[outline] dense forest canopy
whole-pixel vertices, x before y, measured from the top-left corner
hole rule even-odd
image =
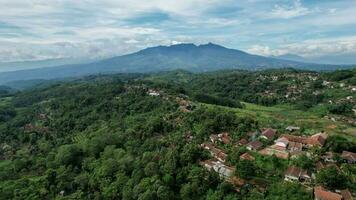
[[[269,126],[283,133],[288,123],[299,123],[304,125],[298,133],[302,135],[308,135],[325,130],[331,134],[323,148],[310,150],[316,156],[329,151],[340,153],[345,150],[356,152],[355,126],[356,70],[347,70],[324,73],[286,69],[255,72],[245,71],[224,71],[196,74],[184,71],[178,71],[150,74],[124,74],[91,76],[80,79],[53,83],[15,92],[8,88],[0,89],[0,199],[122,199],[126,200],[141,199],[199,199],[216,200],[221,199],[232,200],[283,199],[308,200],[312,199],[312,192],[301,184],[294,182],[283,182],[284,172],[291,164],[306,169],[315,170],[319,156],[283,160],[273,156],[263,156],[251,151],[255,161],[240,160],[240,155],[247,152],[246,148],[234,145],[249,133]],[[249,182],[237,191],[234,185],[223,180],[216,172],[207,170],[201,165],[201,161],[211,158],[210,154],[199,145],[208,140],[211,134],[229,132],[233,144],[218,145],[228,151],[227,162],[236,169],[235,174]],[[315,182],[329,189],[347,189],[356,192],[356,180],[355,165],[349,165],[338,159],[338,169],[328,168],[318,173]],[[299,119],[294,113],[313,120],[314,124]],[[261,140],[262,146],[270,145],[273,141]]]

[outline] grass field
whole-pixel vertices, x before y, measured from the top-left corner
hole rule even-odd
[[[13,97],[2,97],[4,98],[0,98],[0,106],[4,106],[8,105],[12,98]]]
[[[302,128],[305,134],[313,134],[322,131],[324,131],[331,135],[334,134],[340,134],[346,136],[351,140],[356,141],[356,128],[348,124],[341,122],[335,122],[324,118],[315,113],[301,110],[297,110],[291,106],[287,105],[280,105],[268,107],[249,103],[242,103],[246,106],[242,109],[236,108],[232,108],[217,106],[225,109],[236,112],[237,115],[242,116],[248,116],[253,118],[257,120],[263,126],[278,126],[284,128],[291,125],[294,126],[298,126]],[[212,104],[207,106],[213,106]]]

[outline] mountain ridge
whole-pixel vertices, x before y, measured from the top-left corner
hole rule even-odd
[[[184,43],[168,46],[159,46],[151,47],[129,54],[110,58],[86,64],[78,64],[64,65],[53,67],[0,73],[0,84],[18,80],[47,79],[53,79],[73,77],[95,74],[126,73],[146,73],[182,69],[194,72],[214,71],[218,70],[227,69],[259,70],[274,68],[291,68],[315,70],[331,70],[341,68],[336,65],[331,65],[307,63],[298,62],[266,57],[257,55],[250,54],[240,50],[227,48],[223,46],[211,43],[196,45],[192,43]]]

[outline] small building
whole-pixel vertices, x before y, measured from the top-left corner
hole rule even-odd
[[[288,153],[284,147],[276,146],[278,145],[273,145],[268,147],[267,147],[259,151],[259,152],[261,155],[270,156],[276,156],[277,158],[284,159],[288,159],[289,157],[289,151]]]
[[[272,140],[274,137],[276,133],[276,130],[275,130],[271,128],[266,128],[268,129],[265,129],[262,133],[260,137],[268,140]]]
[[[159,91],[153,89],[149,89],[148,91],[148,95],[153,96],[159,96],[160,95]]]
[[[214,146],[214,144],[208,143],[204,143],[200,145],[202,146],[200,147],[202,147],[210,152],[210,153],[213,157],[221,162],[226,162],[227,156],[227,154],[221,149]]]
[[[250,141],[253,141],[257,139],[257,137],[261,134],[257,131],[253,131],[255,132],[248,132],[247,135],[248,136]]]
[[[285,180],[288,181],[298,181],[300,182],[309,181],[307,182],[311,181],[311,177],[308,173],[307,170],[302,169],[295,166],[289,166],[285,173]]]
[[[325,190],[323,187],[319,186],[315,187],[314,188],[314,199],[317,200],[342,200],[342,196],[336,193]]]
[[[322,132],[323,133],[318,133],[313,135],[308,138],[307,142],[309,146],[317,146],[321,147],[324,146],[325,143],[328,136],[327,134]]]
[[[219,141],[220,141],[225,144],[226,144],[230,143],[231,139],[229,133],[225,132],[218,134]]]
[[[291,132],[300,130],[300,127],[293,126],[289,126],[285,128],[287,129],[286,130]]]
[[[337,161],[334,159],[335,156],[333,152],[326,152],[325,155],[322,156],[322,158],[323,158],[325,162],[332,162],[333,163]]]
[[[303,144],[296,142],[289,142],[288,147],[288,151],[294,154],[295,153],[297,153],[302,152],[303,146]]]
[[[341,190],[341,194],[343,198],[343,200],[352,200],[353,198],[351,192],[347,189],[343,190]]]
[[[248,140],[244,138],[242,139],[240,139],[237,143],[238,146],[243,146],[247,144],[248,144]]]
[[[241,161],[242,160],[246,160],[253,161],[255,160],[255,157],[254,157],[250,154],[247,152],[241,155],[240,156]]]
[[[215,160],[208,160],[201,162],[201,164],[210,171],[213,170],[219,174],[221,178],[228,178],[232,176],[235,170],[233,167],[228,166],[224,164],[219,161]]]
[[[346,162],[350,164],[356,163],[356,153],[351,152],[347,151],[343,151],[341,155],[341,158]]]
[[[275,145],[282,147],[287,148],[288,144],[289,144],[289,140],[285,137],[281,137],[276,140],[275,141]]]
[[[260,141],[256,140],[255,141],[249,142],[246,146],[247,149],[250,150],[257,150],[261,149],[261,148],[263,145]]]
[[[232,184],[235,188],[236,191],[239,192],[240,192],[240,190],[245,184],[246,186],[246,181],[238,177],[234,176],[230,177],[227,181]]]
[[[229,133],[225,132],[218,134],[214,134],[210,135],[210,141],[214,143],[221,142],[224,144],[226,144],[230,143],[231,139],[229,135]]]
[[[212,143],[216,143],[220,140],[219,139],[217,134],[211,134],[209,137],[209,138]]]

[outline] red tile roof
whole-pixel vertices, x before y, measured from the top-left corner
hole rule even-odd
[[[275,135],[276,134],[276,130],[269,128],[267,129],[262,132],[262,135],[268,138],[268,139],[272,139]]]
[[[253,161],[254,159],[255,161],[255,157],[254,157],[250,154],[247,152],[243,154],[240,156],[240,159]]]
[[[356,153],[345,151],[343,151],[341,155],[341,159],[342,158],[349,161],[354,162],[356,162]]]
[[[343,200],[352,200],[352,196],[349,190],[347,189],[343,190],[341,190],[341,194],[343,198]]]
[[[314,187],[314,193],[315,199],[320,200],[342,200],[342,196],[336,193],[331,192],[324,189],[323,187],[319,186],[318,187]]]
[[[251,147],[251,148],[256,150],[260,149],[263,145],[260,141],[257,140],[255,141],[250,142],[246,145],[250,147]]]

